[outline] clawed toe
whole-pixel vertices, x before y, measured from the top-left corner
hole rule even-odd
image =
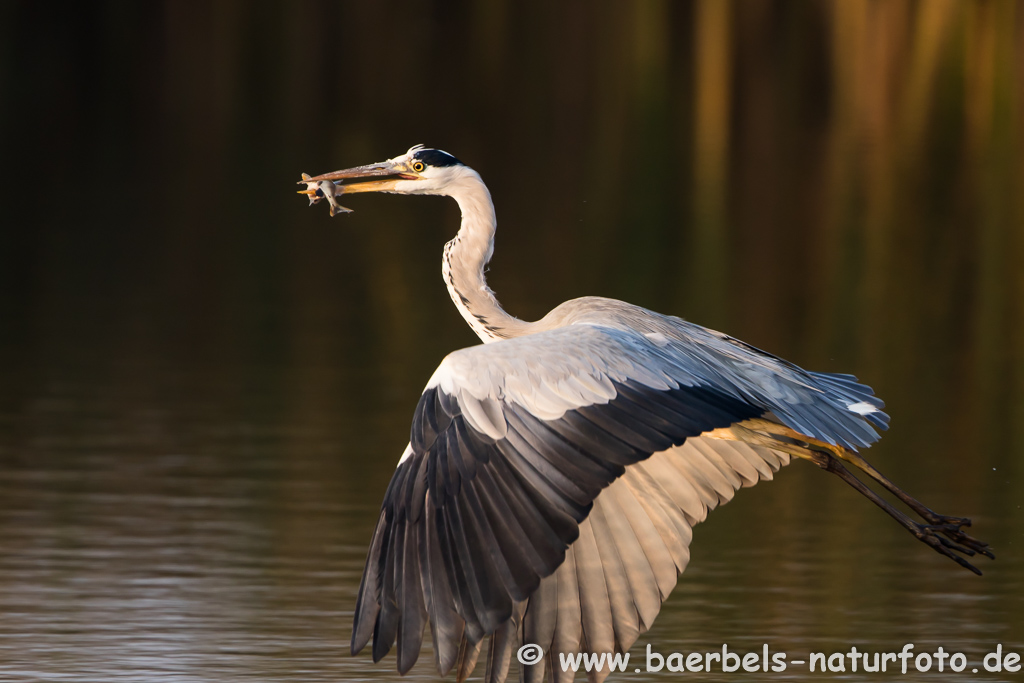
[[[970,551],[960,550],[970,555],[977,553],[992,559],[996,559],[988,544],[972,537],[964,532],[960,527],[971,527],[971,519],[935,514],[926,516],[930,527],[942,534],[952,541]]]
[[[994,557],[986,544],[970,537],[959,530],[959,526],[954,524],[939,524],[937,525],[915,525],[916,529],[910,529],[915,536],[941,554],[953,560],[963,567],[978,575],[983,575],[980,570],[960,555],[974,556],[977,552],[994,559]]]
[[[959,544],[974,551],[970,554],[978,553],[992,559],[996,559],[988,544],[972,537],[963,532],[958,528],[951,530],[942,532],[946,537]]]

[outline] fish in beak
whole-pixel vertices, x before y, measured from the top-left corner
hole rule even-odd
[[[335,197],[344,193],[344,187],[336,185],[332,180],[316,180],[305,173],[301,173],[302,180],[298,184],[305,184],[307,189],[298,191],[299,194],[304,194],[308,196],[310,205],[318,204],[325,197],[330,205],[330,216],[332,217],[340,213],[351,213],[352,210],[339,204]]]
[[[413,179],[419,177],[406,168],[405,162],[389,161],[324,174],[313,177],[303,173],[298,184],[305,185],[306,189],[297,192],[308,196],[311,204],[315,204],[325,197],[331,206],[330,216],[340,213],[351,213],[352,210],[337,204],[336,196],[364,192],[386,192],[393,189],[397,181]]]

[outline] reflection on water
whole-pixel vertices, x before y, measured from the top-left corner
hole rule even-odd
[[[5,616],[0,629],[0,675],[56,680],[72,673],[98,680],[140,680],[140,676],[165,674],[185,680],[254,676],[267,679],[318,671],[334,676],[350,662],[341,658],[350,605],[360,570],[370,507],[358,501],[357,483],[336,476],[336,446],[312,425],[272,423],[229,413],[197,411],[194,406],[118,403],[109,396],[132,387],[64,385],[34,399],[15,423],[32,425],[16,436],[1,491],[3,518],[0,609]],[[283,449],[301,454],[301,461],[282,461]],[[139,381],[161,381],[159,372],[139,375]]]
[[[1024,654],[1024,443],[1018,430],[1024,413],[1023,124],[1019,87],[1024,28],[1012,2],[665,3],[555,4],[537,1],[470,3],[215,3],[80,4],[55,16],[41,3],[6,3],[0,11],[0,151],[4,155],[0,236],[0,680],[393,680],[394,663],[347,656],[351,611],[376,511],[401,449],[419,390],[445,352],[474,342],[439,280],[440,252],[458,220],[456,208],[437,198],[360,197],[353,216],[331,220],[290,193],[297,174],[377,161],[419,142],[444,146],[482,171],[494,193],[501,225],[491,282],[510,312],[534,319],[562,300],[590,293],[620,297],[717,327],[815,369],[856,372],[886,399],[894,428],[869,456],[883,471],[940,512],[969,515],[1000,557],[978,579],[921,546],[844,485],[800,462],[735,499],[695,530],[691,564],[660,617],[632,653],[760,648],[796,653],[945,647],[978,660],[995,643]],[[436,680],[426,648],[412,679]],[[629,675],[630,680],[667,680],[664,673]],[[793,668],[778,678],[810,679]]]

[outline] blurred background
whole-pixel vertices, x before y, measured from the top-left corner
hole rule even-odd
[[[997,644],[1024,655],[1024,6],[1011,0],[776,2],[764,0],[278,2],[0,3],[0,588],[0,678],[7,680],[392,680],[395,662],[348,657],[352,605],[379,503],[403,447],[418,393],[445,353],[476,341],[453,307],[440,277],[440,253],[459,225],[455,202],[438,198],[360,196],[344,202],[357,213],[334,219],[294,194],[297,177],[391,158],[417,143],[444,148],[481,172],[495,196],[500,229],[489,281],[510,313],[533,320],[564,299],[608,295],[715,327],[814,370],[854,372],[886,400],[893,428],[868,456],[890,477],[940,512],[973,517],[975,535],[994,544],[998,558],[977,578],[925,548],[840,482],[801,462],[735,499],[694,531],[693,560],[645,642],[662,652],[761,649],[791,652],[902,649],[963,651],[974,666]],[[428,646],[411,678],[436,681]],[[792,666],[785,679],[811,677]]]

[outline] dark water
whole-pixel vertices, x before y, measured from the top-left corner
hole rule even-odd
[[[712,325],[814,369],[855,372],[887,400],[894,428],[868,455],[883,471],[940,512],[969,516],[999,557],[977,578],[920,545],[843,484],[801,462],[738,497],[695,530],[691,564],[651,632],[631,652],[642,661],[647,642],[660,653],[771,648],[796,660],[812,652],[960,650],[970,662],[962,674],[907,674],[907,680],[1013,680],[1011,673],[970,673],[995,645],[1024,655],[1024,267],[1024,102],[1021,97],[1024,15],[1013,3],[657,3],[224,3],[79,4],[56,11],[37,3],[7,3],[0,11],[0,146],[4,160],[0,233],[0,680],[392,680],[395,662],[348,657],[352,605],[380,498],[408,437],[408,421],[423,384],[446,352],[474,342],[439,278],[441,248],[457,227],[457,209],[444,199],[378,196],[353,198],[354,215],[332,220],[292,194],[298,174],[378,161],[421,141],[444,147],[481,171],[494,193],[501,225],[491,282],[510,312],[533,319],[564,299],[587,294],[614,296]],[[428,650],[410,678],[436,681]],[[664,672],[620,675],[617,680],[671,680]],[[820,678],[795,664],[776,679]]]

